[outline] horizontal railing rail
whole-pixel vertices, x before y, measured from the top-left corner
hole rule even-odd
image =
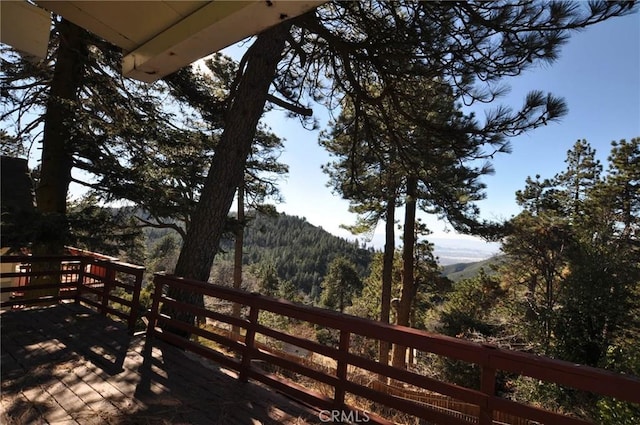
[[[385,419],[359,409],[347,403],[347,393],[410,415],[441,424],[469,424],[468,418],[450,414],[441,409],[394,395],[352,379],[348,372],[350,368],[357,368],[393,381],[405,383],[422,390],[447,396],[462,402],[477,406],[479,414],[474,422],[483,425],[495,423],[506,414],[541,423],[583,425],[590,422],[503,398],[496,394],[497,371],[503,371],[635,403],[640,403],[640,379],[603,370],[430,333],[415,329],[382,323],[220,286],[166,275],[155,275],[154,292],[147,334],[214,360],[237,371],[241,380],[254,379],[321,409],[340,409],[366,415],[373,423],[393,423]],[[477,365],[481,372],[480,390],[473,389],[440,381],[409,370],[394,368],[351,352],[351,339],[354,335],[414,348],[420,351]],[[283,332],[260,322],[259,312],[265,312],[335,330],[339,333],[339,343],[333,347]],[[335,364],[332,372],[279,356],[255,343],[257,335],[293,345],[333,360]],[[248,308],[248,315],[240,318],[174,300],[165,295],[168,288],[200,294],[204,296],[240,304]],[[167,311],[182,312],[241,328],[245,334],[242,338],[230,338],[178,320],[161,312],[161,304]],[[255,359],[312,379],[334,389],[332,397],[307,388],[254,365]],[[228,356],[198,341],[209,340],[236,353],[237,358]],[[197,335],[199,340],[189,340],[162,329],[178,329],[192,335]]]
[[[95,258],[85,251],[80,255],[44,256],[23,255],[19,256],[0,256],[0,264],[13,264],[12,271],[4,271],[0,273],[2,281],[1,294],[11,293],[9,299],[2,298],[0,307],[19,308],[23,306],[51,304],[69,300],[93,307],[104,315],[111,314],[127,322],[129,332],[133,333],[140,311],[140,294],[145,267],[134,265],[109,259]],[[124,294],[130,295],[130,299],[124,298]],[[120,287],[120,291],[113,290]]]

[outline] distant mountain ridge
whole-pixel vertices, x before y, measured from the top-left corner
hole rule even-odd
[[[500,253],[500,244],[495,242],[487,242],[479,238],[459,237],[441,237],[434,235],[429,237],[429,241],[434,244],[434,253],[438,258],[440,264],[444,266],[452,264],[463,263],[472,263],[488,259]]]
[[[478,274],[482,268],[488,274],[493,274],[492,266],[498,265],[505,257],[501,255],[497,255],[488,259],[480,261],[467,263],[457,263],[443,266],[442,271],[442,275],[455,282],[465,279],[472,278]]]

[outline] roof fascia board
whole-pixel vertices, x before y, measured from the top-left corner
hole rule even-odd
[[[56,14],[77,25],[88,30],[90,28],[93,33],[107,40],[113,44],[122,48],[126,51],[134,50],[137,46],[136,42],[122,34],[116,32],[106,24],[71,1],[37,0],[38,5],[52,11]],[[114,1],[114,7],[118,4]]]
[[[201,58],[226,47],[247,37],[258,33],[285,20],[295,17],[326,2],[326,0],[288,1],[253,1],[214,1],[196,11],[136,49],[123,58],[123,76],[147,82],[153,82]]]
[[[11,46],[17,50],[40,59],[44,59],[47,55],[49,39],[51,28],[51,16],[49,12],[25,1],[0,1],[0,41]]]

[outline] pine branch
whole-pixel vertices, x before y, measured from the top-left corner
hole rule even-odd
[[[303,106],[293,104],[286,101],[282,99],[275,97],[274,95],[268,94],[267,97],[267,101],[277,105],[297,114],[302,116],[309,117],[313,115],[313,110],[309,108],[301,107]]]
[[[135,227],[144,228],[148,227],[164,229],[172,229],[176,231],[183,239],[183,241],[186,236],[186,232],[183,228],[174,223],[168,223],[162,222],[156,219],[155,223],[144,219],[136,215],[135,218],[144,224]]]

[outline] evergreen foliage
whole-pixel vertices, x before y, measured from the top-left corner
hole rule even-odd
[[[383,253],[374,253],[368,274],[363,280],[363,285],[360,297],[352,300],[352,305],[347,309],[347,313],[375,320],[379,320],[381,309],[381,295],[382,289],[380,283],[382,281],[383,267]],[[399,254],[396,250],[394,257],[394,265],[392,268],[392,281],[391,296],[395,298],[400,297],[402,261]]]
[[[472,339],[478,335],[489,336],[494,336],[498,334],[499,326],[491,312],[497,303],[505,294],[497,279],[485,273],[481,268],[479,274],[472,278],[461,281],[455,285],[453,290],[447,295],[447,301],[443,303],[438,331],[449,336],[466,337]]]
[[[638,335],[638,291],[640,287],[640,252],[638,240],[638,191],[640,180],[638,169],[640,138],[612,143],[607,175],[602,175],[602,167],[595,158],[595,152],[585,140],[579,140],[567,154],[566,170],[545,181],[527,179],[527,187],[517,195],[525,210],[511,221],[509,234],[502,245],[507,259],[499,271],[502,284],[512,290],[515,319],[510,324],[511,331],[530,344],[533,351],[567,360],[572,362],[637,374],[639,365],[633,353],[640,350]],[[551,402],[565,408],[583,408],[595,417],[610,408],[611,402],[557,388],[543,387],[536,388],[535,395],[544,403]],[[633,423],[633,407],[617,406],[629,416],[616,416],[620,423]],[[612,357],[621,360],[618,364],[611,362]],[[592,409],[599,404],[601,413]]]
[[[446,335],[469,339],[480,342],[495,342],[502,330],[499,317],[495,312],[496,306],[500,303],[504,293],[497,279],[486,274],[482,268],[476,277],[459,281],[447,296],[440,309],[440,318],[435,330]],[[445,380],[456,384],[479,389],[480,379],[480,369],[475,365],[448,358],[437,358],[437,366]]]
[[[89,195],[79,200],[70,202],[67,213],[69,226],[69,235],[68,244],[83,249],[116,257],[121,260],[136,264],[144,264],[146,256],[143,233],[136,225],[136,221],[130,208],[120,208],[120,209],[101,207],[95,196]]]
[[[372,249],[361,248],[358,244],[334,236],[321,228],[312,225],[302,218],[280,214],[274,215],[256,213],[252,215],[245,232],[244,252],[243,261],[244,265],[267,264],[274,268],[279,279],[291,282],[294,286],[307,295],[312,295],[313,300],[318,301],[320,292],[321,283],[328,271],[328,265],[337,257],[343,256],[353,263],[359,276],[366,276],[373,252]],[[233,244],[229,241],[223,244],[224,251],[230,251]],[[221,260],[226,259],[230,254],[221,255]]]
[[[346,307],[351,305],[353,298],[358,296],[362,288],[362,283],[355,269],[355,265],[344,257],[337,257],[329,264],[327,273],[324,278],[322,284],[321,304],[330,309],[344,312]]]

